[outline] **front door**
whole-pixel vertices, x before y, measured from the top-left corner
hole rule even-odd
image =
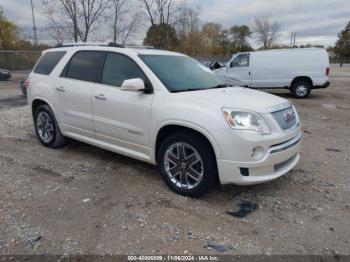
[[[248,53],[242,53],[244,54],[239,54],[233,58],[229,64],[227,66],[227,75],[228,79],[237,80],[242,83],[243,86],[248,86],[248,88],[251,84],[251,74],[249,65],[250,63],[250,54]]]
[[[103,142],[106,142],[113,145],[126,154],[130,153],[140,152],[149,155],[150,149],[149,133],[151,114],[151,110],[153,95],[141,92],[123,91],[120,88],[123,82],[128,79],[136,78],[140,78],[145,81],[145,84],[150,84],[146,76],[134,60],[127,56],[113,52],[107,54],[101,80],[101,84],[97,84],[93,94],[93,121],[97,139]]]

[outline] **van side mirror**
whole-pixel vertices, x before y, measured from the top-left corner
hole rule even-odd
[[[131,79],[128,79],[123,82],[121,88],[122,91],[142,92],[143,92],[147,91],[145,87],[145,85],[144,81],[140,78],[135,78]]]

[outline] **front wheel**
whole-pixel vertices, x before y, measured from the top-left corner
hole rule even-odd
[[[217,174],[216,159],[208,143],[195,134],[184,132],[180,132],[172,135],[165,139],[161,145],[157,157],[158,169],[167,185],[175,192],[184,196],[197,197],[202,195],[209,191],[216,183]]]
[[[311,86],[309,83],[302,81],[297,81],[292,85],[291,90],[292,93],[295,98],[301,99],[305,98],[309,96],[311,92]]]

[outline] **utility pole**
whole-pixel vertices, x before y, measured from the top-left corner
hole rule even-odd
[[[295,33],[294,33],[293,46],[294,48],[295,45],[297,32]]]
[[[290,48],[294,47],[293,46],[293,45],[294,31],[293,33],[292,31],[291,35],[290,44]]]
[[[37,34],[36,30],[37,30],[35,22],[34,9],[33,4],[33,0],[31,0],[31,4],[32,16],[33,25],[34,35],[34,46],[36,47],[38,43],[37,38]]]

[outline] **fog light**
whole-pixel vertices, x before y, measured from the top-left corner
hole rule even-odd
[[[251,157],[255,160],[260,160],[264,157],[265,153],[265,149],[263,147],[259,146],[257,147],[256,147],[252,150]]]

